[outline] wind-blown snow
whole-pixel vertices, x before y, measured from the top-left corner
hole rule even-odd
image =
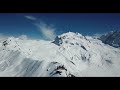
[[[56,37],[54,41],[34,40],[22,39],[18,38],[10,37],[8,39],[0,41],[0,76],[13,77],[63,77],[74,77],[101,76],[120,76],[120,50],[119,48],[115,48],[106,44],[102,43],[100,40],[89,37],[84,36],[78,33],[69,32],[63,34]]]

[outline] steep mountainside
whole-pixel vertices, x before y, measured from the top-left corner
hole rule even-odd
[[[112,46],[117,48],[120,47],[120,31],[112,31],[106,34],[101,36],[100,39],[101,41],[102,39],[103,43],[108,44]]]

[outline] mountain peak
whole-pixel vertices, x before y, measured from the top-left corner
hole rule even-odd
[[[64,33],[58,37],[68,38],[77,37],[83,37],[82,34],[75,32],[77,33],[71,32],[66,32],[68,33]]]
[[[72,32],[69,32],[65,33],[61,34],[63,35],[58,35],[53,42],[54,43],[59,46],[63,44],[71,44],[72,45],[77,44],[78,46],[79,41],[83,40],[81,39],[86,39],[85,36],[82,35],[82,34],[75,32],[77,33]]]

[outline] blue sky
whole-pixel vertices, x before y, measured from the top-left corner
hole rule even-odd
[[[119,29],[120,27],[120,13],[0,13],[0,33],[7,35],[9,35],[18,36],[24,34],[30,37],[40,38],[42,34],[41,33],[38,29],[42,29],[40,28],[39,28],[34,24],[37,23],[43,22],[48,26],[49,26],[54,29],[54,33],[56,33],[56,35],[66,32],[70,31],[74,32],[78,32],[84,35],[90,35],[98,33],[103,33],[108,32],[115,29]],[[34,17],[37,20],[30,20],[30,18],[26,18],[26,16]]]

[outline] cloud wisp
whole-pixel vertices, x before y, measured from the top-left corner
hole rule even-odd
[[[34,20],[32,21],[37,20],[37,18],[32,16],[26,16],[24,17],[30,20]]]
[[[43,38],[48,40],[52,40],[56,37],[55,28],[51,26],[46,24],[47,23],[41,22],[36,24],[35,24],[38,28],[38,29],[42,34]]]
[[[5,35],[1,33],[0,34],[0,41],[8,38],[10,36]]]
[[[39,32],[42,34],[43,38],[43,39],[48,40],[54,40],[56,36],[55,30],[56,30],[55,26],[54,28],[53,25],[49,25],[42,21],[39,21],[39,19],[35,17],[31,16],[24,16],[28,19],[34,21],[33,23],[36,27],[37,26]]]

